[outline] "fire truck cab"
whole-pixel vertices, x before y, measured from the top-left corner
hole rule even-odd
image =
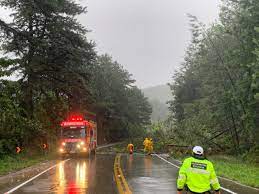
[[[80,116],[72,116],[67,120],[62,122],[61,125],[60,135],[59,148],[59,153],[61,156],[70,155],[68,154],[88,155],[92,153],[95,154],[97,146],[97,127],[95,121],[85,120]]]

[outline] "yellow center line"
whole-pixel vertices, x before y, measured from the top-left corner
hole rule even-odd
[[[119,194],[132,194],[132,193],[123,174],[120,164],[121,160],[121,154],[117,154],[115,158],[114,167],[114,175],[118,190]]]

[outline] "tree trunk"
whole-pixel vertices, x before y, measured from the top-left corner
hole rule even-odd
[[[98,129],[97,134],[97,141],[98,145],[102,145],[102,144],[106,143],[105,137],[104,124],[104,116],[100,113],[98,114],[97,115],[97,131]]]
[[[33,117],[34,110],[33,95],[33,84],[32,77],[29,73],[28,75],[27,85],[26,83],[25,87],[25,92],[24,96],[25,108],[27,116],[27,118],[32,119]]]
[[[240,144],[239,140],[239,136],[237,130],[237,128],[235,120],[231,106],[230,104],[229,108],[231,116],[233,127],[232,126],[234,134],[234,139],[236,154],[239,154],[239,144]]]

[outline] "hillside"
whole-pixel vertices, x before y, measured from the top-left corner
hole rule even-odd
[[[171,93],[170,89],[168,85],[159,85],[157,86],[146,88],[142,90],[145,96],[152,100],[157,100],[162,103],[166,104],[167,101],[171,99]]]
[[[165,103],[171,99],[171,94],[170,89],[168,85],[159,85],[157,86],[146,88],[142,90],[144,94],[149,100],[149,101],[152,106],[153,111],[151,116],[152,122],[165,120],[167,117],[169,113],[168,109],[168,105]]]

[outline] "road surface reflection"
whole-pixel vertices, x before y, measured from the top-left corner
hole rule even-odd
[[[58,163],[57,167],[43,174],[34,180],[23,186],[14,192],[20,194],[40,194],[51,193],[64,194],[62,193],[71,194],[83,194],[87,193],[92,194],[113,194],[116,192],[116,188],[113,182],[113,173],[114,155],[106,155],[104,154],[102,155],[91,156],[90,158],[72,158],[66,162]],[[15,185],[8,187],[3,191],[5,192],[9,190],[15,186]]]
[[[70,165],[69,164],[69,169],[67,168],[65,163],[60,163],[57,169],[56,170],[56,174],[58,182],[57,191],[55,191],[59,194],[68,193],[74,193],[72,194],[81,193],[86,193],[88,187],[89,181],[92,178],[88,176],[94,173],[90,171],[94,171],[92,163],[95,163],[95,160],[80,160],[75,162],[74,166]]]

